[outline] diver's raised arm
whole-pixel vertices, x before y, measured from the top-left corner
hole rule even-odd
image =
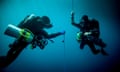
[[[75,20],[74,15],[75,15],[74,11],[71,11],[71,24],[78,28],[81,28],[80,24],[75,23]]]

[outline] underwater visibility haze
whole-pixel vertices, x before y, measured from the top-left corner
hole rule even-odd
[[[114,72],[117,68],[120,72],[120,54],[119,49],[120,51],[120,45],[119,41],[120,41],[119,35],[120,31],[119,29],[120,25],[120,14],[119,16],[120,10],[120,5],[118,0],[68,0],[0,0],[0,56],[5,56],[7,53],[9,49],[8,45],[13,42],[16,39],[5,35],[4,32],[9,24],[18,25],[26,16],[30,14],[34,14],[41,17],[42,16],[47,16],[50,18],[52,25],[53,23],[53,28],[49,29],[44,29],[49,33],[53,33],[65,30],[66,31],[65,35],[60,36],[53,39],[55,43],[48,42],[48,44],[43,50],[38,47],[32,50],[29,45],[22,51],[15,61],[11,63],[8,67],[0,69],[0,72],[110,72],[110,71]],[[75,27],[71,25],[71,11],[74,10],[75,14],[75,22],[79,22],[80,18],[85,14],[89,16],[91,20],[93,18],[94,18],[98,20],[100,24],[100,36],[107,45],[108,46],[104,49],[109,53],[109,56],[104,56],[100,53],[96,55],[93,54],[88,46],[86,45],[82,51],[79,47],[79,43],[76,40],[76,33],[80,30]],[[98,45],[95,47],[99,49]]]

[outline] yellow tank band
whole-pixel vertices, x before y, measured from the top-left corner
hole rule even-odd
[[[31,33],[26,31],[23,29],[21,29],[20,34],[20,38],[21,36],[25,38],[25,40],[28,40],[30,37]]]

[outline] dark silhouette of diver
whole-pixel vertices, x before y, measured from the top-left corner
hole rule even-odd
[[[48,43],[47,39],[48,40],[52,38],[54,38],[58,36],[66,34],[65,33],[65,31],[55,33],[51,34],[49,34],[43,29],[46,28],[48,29],[54,27],[52,26],[54,25],[50,24],[50,20],[49,17],[45,16],[39,17],[41,16],[36,16],[33,14],[31,14],[24,18],[24,20],[18,24],[18,28],[15,28],[16,27],[10,26],[14,28],[17,29],[14,31],[16,34],[17,34],[16,31],[17,33],[17,30],[19,30],[21,31],[18,33],[19,35],[20,32],[21,36],[20,36],[13,42],[14,43],[9,45],[10,48],[7,54],[7,56],[0,57],[1,60],[0,61],[3,61],[1,62],[0,63],[0,67],[5,67],[12,63],[18,56],[25,47],[29,44],[33,45],[32,46],[32,50],[33,49],[37,46],[38,46],[42,49],[44,49],[44,48]],[[14,30],[9,30],[9,28],[6,32],[5,30],[5,34],[11,34],[11,33],[9,32]],[[33,40],[30,42],[28,42],[30,38],[30,34],[31,35],[33,36]],[[17,35],[15,35],[12,33],[12,35],[17,36]],[[20,29],[22,30],[18,29],[19,28],[22,28]]]
[[[83,15],[80,22],[78,24],[74,22],[74,12],[71,13],[71,18],[72,22],[71,20],[72,25],[80,29],[80,32],[77,33],[77,38],[78,42],[81,42],[80,47],[80,49],[83,49],[86,44],[88,45],[93,53],[93,54],[97,54],[101,52],[103,55],[109,55],[105,52],[104,47],[105,49],[106,45],[102,40],[102,39],[99,38],[100,34],[99,25],[98,21],[95,19],[90,20],[87,15]],[[101,47],[101,49],[100,50],[95,48],[95,45],[97,45]]]

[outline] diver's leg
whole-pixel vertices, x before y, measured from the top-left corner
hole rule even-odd
[[[9,49],[6,56],[3,57],[5,58],[1,57],[0,58],[1,59],[0,62],[0,67],[3,68],[9,65],[11,57],[11,56],[14,52],[16,49],[15,45],[17,42],[17,40],[16,40],[11,44],[9,46],[10,48]],[[2,60],[3,61],[1,61],[1,60]]]
[[[86,44],[84,40],[82,40],[80,44],[80,49],[83,49],[85,45]]]
[[[101,48],[101,52],[103,56],[104,55],[108,56],[109,54],[103,49],[105,48]]]
[[[9,48],[11,48],[15,47],[18,42],[18,40],[15,40],[13,43],[9,44]]]
[[[0,56],[0,68],[4,68],[5,66],[6,56]],[[0,72],[1,72],[1,71],[0,70]]]
[[[103,39],[96,38],[94,41],[94,43],[102,48],[105,48],[106,46],[106,44],[101,40]]]
[[[8,52],[6,58],[5,67],[12,63],[18,56],[21,52],[28,44],[28,43],[21,41],[16,41],[18,42],[13,42],[16,44],[12,46]]]
[[[93,54],[97,54],[101,51],[99,50],[97,50],[94,45],[93,42],[90,41],[87,43],[91,50]]]
[[[108,53],[103,49],[107,46],[106,45],[102,40],[103,39],[96,39],[96,41],[94,41],[95,44],[101,47],[101,53],[104,55],[108,55]]]

